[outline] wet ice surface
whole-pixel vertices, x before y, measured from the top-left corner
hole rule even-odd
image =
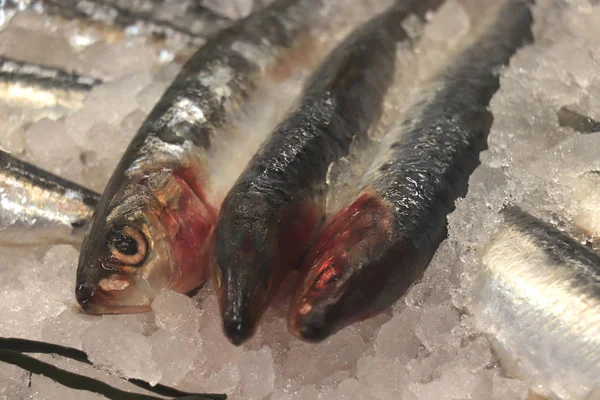
[[[312,399],[369,400],[468,399],[525,400],[533,383],[510,378],[502,369],[477,318],[469,314],[472,288],[479,264],[477,253],[494,230],[499,207],[508,197],[577,234],[576,224],[594,236],[600,236],[598,180],[600,135],[581,135],[558,123],[557,113],[564,105],[599,121],[600,81],[598,77],[600,8],[581,0],[539,0],[535,10],[537,44],[519,52],[501,79],[501,89],[491,102],[495,120],[489,140],[489,150],[481,154],[482,164],[472,176],[469,194],[449,218],[449,238],[441,246],[421,282],[417,284],[388,312],[350,327],[317,345],[302,343],[287,334],[285,300],[268,311],[255,337],[240,349],[229,344],[221,332],[214,293],[209,284],[193,299],[166,290],[155,300],[151,314],[93,317],[73,312],[73,286],[78,252],[70,246],[0,249],[0,335],[43,340],[85,350],[98,367],[113,374],[164,383],[187,391],[226,392],[233,399],[305,400]],[[178,64],[162,64],[159,50],[138,41],[95,44],[75,49],[61,36],[46,38],[33,20],[14,19],[0,34],[0,50],[5,54],[31,61],[41,61],[79,71],[91,71],[111,81],[91,91],[82,110],[33,117],[0,107],[0,115],[12,116],[5,134],[0,136],[0,145],[31,162],[100,191],[140,123],[178,71]],[[431,20],[437,23],[425,29],[418,63],[433,64],[468,32],[478,2],[450,0]],[[38,376],[31,377],[21,369],[0,363],[0,398],[81,398],[81,394]],[[73,362],[43,356],[43,360],[131,389],[116,377]]]

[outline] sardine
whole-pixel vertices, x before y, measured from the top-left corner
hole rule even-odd
[[[164,39],[182,44],[197,46],[204,44],[207,38],[230,25],[230,21],[215,14],[209,10],[196,8],[188,12],[185,16],[168,20],[156,18],[152,10],[141,10],[134,7],[122,7],[118,4],[104,1],[70,0],[35,0],[28,3],[26,8],[19,7],[19,9],[30,9],[61,21],[77,21],[80,26],[95,26],[108,38],[117,38],[129,34],[139,34],[149,36],[154,39]]]
[[[295,269],[324,217],[325,207],[326,176],[330,163],[348,154],[351,142],[366,140],[369,132],[379,119],[385,94],[394,77],[397,45],[408,38],[400,23],[409,14],[410,8],[396,6],[371,20],[348,36],[327,58],[312,76],[295,108],[274,131],[257,152],[224,200],[215,232],[214,260],[220,307],[226,336],[235,344],[240,344],[252,335],[269,302],[289,272]],[[412,2],[411,7],[423,17],[427,8],[432,8],[442,1],[427,1],[425,6],[419,2]]]
[[[476,283],[475,297],[471,310],[490,334],[492,345],[501,359],[502,365],[507,372],[524,380],[536,391],[553,399],[596,399],[600,392],[600,284],[600,256],[560,231],[519,208],[511,205],[502,210],[504,221],[499,230],[483,250],[481,260],[481,274]]]
[[[127,149],[102,195],[90,229],[84,239],[77,273],[76,296],[83,309],[91,313],[119,313],[148,311],[152,300],[160,289],[167,287],[182,294],[201,286],[209,276],[208,247],[204,245],[216,221],[222,194],[211,173],[234,162],[230,146],[243,139],[232,135],[234,117],[257,92],[261,81],[290,70],[280,67],[293,50],[312,51],[305,45],[321,21],[322,0],[280,0],[216,35],[189,60],[147,118]]]
[[[93,87],[101,83],[100,79],[73,74],[60,69],[28,63],[0,56],[0,100],[10,104],[15,104],[27,107],[40,108],[60,106],[71,109],[80,109],[87,95]]]
[[[59,177],[18,159],[5,152],[0,150],[0,245],[21,245],[51,243],[68,243],[76,245],[80,244],[99,198],[99,194]]]
[[[446,217],[454,208],[455,199],[465,194],[469,176],[477,164],[479,152],[484,148],[492,121],[492,115],[487,109],[490,99],[499,86],[498,69],[507,64],[510,58],[524,43],[532,40],[532,16],[527,2],[515,0],[504,5],[488,28],[476,38],[474,43],[458,54],[443,72],[426,85],[423,96],[405,114],[401,122],[393,127],[384,137],[378,155],[361,180],[358,191],[347,206],[329,218],[309,251],[304,266],[305,275],[295,295],[289,317],[289,327],[294,334],[307,341],[320,341],[351,323],[377,314],[396,302],[414,282],[420,278],[437,248],[446,235]]]

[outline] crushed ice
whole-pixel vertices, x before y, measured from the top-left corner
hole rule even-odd
[[[256,336],[242,348],[232,347],[222,335],[213,291],[207,287],[194,299],[166,291],[157,296],[150,314],[94,317],[73,313],[72,289],[78,252],[69,246],[0,249],[0,334],[47,341],[86,350],[97,366],[118,375],[163,383],[187,390],[228,393],[231,399],[299,400],[304,399],[481,399],[506,400],[527,398],[528,385],[505,375],[491,351],[483,329],[468,312],[472,285],[478,271],[477,251],[493,231],[500,205],[507,198],[520,200],[540,215],[566,221],[590,221],[584,228],[600,236],[600,223],[584,215],[595,215],[599,207],[598,180],[584,178],[588,172],[600,170],[600,135],[582,135],[558,123],[557,111],[564,106],[576,106],[579,113],[599,120],[600,82],[598,78],[600,7],[583,0],[539,0],[536,9],[536,44],[519,52],[501,78],[501,88],[490,105],[495,119],[489,139],[489,150],[481,154],[482,164],[471,177],[468,197],[458,201],[457,209],[449,218],[449,238],[441,245],[423,279],[387,313],[349,327],[320,344],[304,344],[287,334],[284,306],[269,310]],[[100,191],[132,136],[177,71],[178,66],[163,66],[157,50],[138,42],[97,43],[75,50],[63,36],[48,36],[38,15],[27,18],[16,16],[0,33],[0,52],[11,56],[88,73],[110,80],[91,92],[82,109],[62,116],[31,117],[24,114],[10,124],[0,144],[29,161]],[[78,398],[79,394],[38,375],[30,379],[24,371],[0,362],[0,398]],[[426,30],[427,43],[458,39],[469,31],[469,11],[478,2],[451,0],[435,15],[437,25]],[[93,376],[93,368],[68,365],[72,369],[84,369]],[[1,115],[11,113],[0,108]]]

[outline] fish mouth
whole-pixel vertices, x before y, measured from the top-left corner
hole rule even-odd
[[[228,299],[221,297],[219,303],[222,319],[223,332],[227,338],[233,345],[238,346],[244,343],[254,335],[261,313],[259,312],[262,308],[258,307],[252,299],[248,299],[247,296],[240,297],[246,301],[234,302],[229,302]],[[254,304],[254,310],[242,305],[243,303],[250,304]]]
[[[93,315],[118,314],[142,313],[152,311],[151,304],[154,297],[140,288],[133,287],[129,287],[123,290],[106,291],[94,284],[85,283],[77,286],[76,291],[76,299],[83,313]]]
[[[239,346],[245,342],[253,336],[257,328],[258,323],[266,307],[266,293],[261,291],[259,296],[255,293],[248,293],[244,287],[240,287],[238,280],[237,284],[230,282],[225,282],[223,286],[219,289],[218,296],[219,309],[221,315],[223,332],[229,341],[234,345]]]
[[[233,345],[238,346],[245,342],[254,334],[255,330],[255,325],[248,317],[244,318],[237,315],[234,316],[223,316],[223,329],[225,334],[227,338]]]
[[[327,323],[325,313],[321,310],[319,310],[309,303],[306,300],[291,310],[288,319],[288,330],[296,337],[304,341],[314,343],[321,342],[335,332],[331,328],[331,324]]]

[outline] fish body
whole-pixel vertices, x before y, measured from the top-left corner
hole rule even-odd
[[[35,0],[28,3],[26,8],[18,6],[19,10],[30,9],[61,21],[77,22],[82,28],[92,26],[97,27],[100,34],[107,39],[114,39],[128,35],[146,35],[155,40],[163,40],[184,45],[200,46],[205,43],[205,39],[232,24],[230,21],[215,14],[208,10],[197,7],[187,10],[187,14],[177,18],[161,19],[156,16],[153,9],[136,6],[135,2],[122,3],[111,1],[59,0]]]
[[[77,109],[82,107],[85,98],[92,88],[100,84],[101,80],[89,77],[73,74],[60,69],[28,63],[0,56],[0,100],[10,104],[14,104],[34,108],[54,107],[59,106],[71,109]]]
[[[538,392],[552,399],[595,399],[600,393],[600,277],[600,256],[552,226],[517,207],[511,205],[502,210],[504,220],[498,231],[484,248],[481,255],[481,274],[476,283],[476,294],[471,310],[491,336],[491,343],[502,362],[503,368],[512,375],[522,379]]]
[[[211,181],[211,171],[235,162],[226,144],[239,139],[232,132],[232,120],[258,90],[261,82],[282,71],[278,69],[288,55],[301,44],[318,24],[323,2],[317,0],[280,0],[216,35],[190,59],[150,113],[122,157],[100,200],[89,231],[83,242],[77,275],[76,296],[83,309],[93,313],[116,313],[149,311],[152,299],[159,290],[166,287],[184,294],[202,285],[209,275],[206,242],[216,221],[222,194],[218,193],[217,182]]]
[[[80,244],[99,198],[99,194],[15,158],[0,149],[0,245],[22,245],[52,243],[68,243],[76,245]]]
[[[407,8],[393,7],[351,33],[326,59],[313,74],[295,107],[266,140],[248,165],[224,200],[215,232],[214,261],[219,293],[219,302],[226,336],[235,344],[240,344],[252,335],[269,302],[289,272],[296,269],[315,232],[323,220],[325,209],[326,176],[330,164],[348,154],[351,143],[366,140],[369,132],[379,120],[385,95],[394,78],[397,45],[409,38],[400,25],[409,12]]]
[[[492,96],[499,86],[498,69],[506,64],[519,47],[532,39],[531,29],[532,18],[527,2],[511,1],[503,7],[490,27],[450,63],[446,69],[426,87],[424,95],[384,137],[378,155],[361,180],[358,191],[348,205],[329,218],[309,251],[304,264],[305,275],[293,300],[289,318],[290,330],[300,338],[310,341],[320,341],[349,324],[376,314],[390,306],[420,277],[446,234],[446,217],[454,208],[455,199],[465,194],[470,174],[477,165],[479,152],[484,148],[492,119],[487,107]]]

